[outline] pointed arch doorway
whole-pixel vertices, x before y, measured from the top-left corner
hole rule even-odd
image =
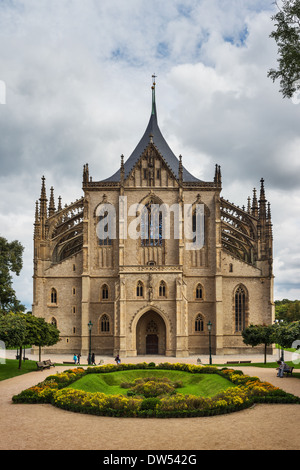
[[[138,355],[165,355],[166,351],[166,329],[165,324],[163,319],[156,311],[150,310],[143,314],[139,320],[137,324],[136,331],[136,346]]]

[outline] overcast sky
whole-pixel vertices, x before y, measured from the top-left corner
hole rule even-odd
[[[182,154],[185,167],[201,180],[213,180],[215,163],[221,165],[223,185],[222,196],[239,206],[245,205],[255,186],[259,190],[261,176],[265,179],[266,197],[271,202],[274,238],[275,299],[300,299],[300,206],[299,157],[300,135],[299,131],[300,103],[282,98],[278,85],[267,78],[267,70],[276,66],[277,46],[269,36],[274,26],[270,16],[276,11],[272,0],[0,0],[0,159],[0,234],[10,241],[17,239],[25,246],[23,271],[13,282],[19,299],[31,310],[32,290],[33,227],[35,204],[40,195],[41,177],[45,175],[48,198],[50,187],[54,186],[56,201],[60,194],[64,205],[82,197],[82,167],[89,162],[90,174],[95,181],[111,176],[119,167],[121,154],[128,158],[144,132],[149,120],[151,108],[151,74],[157,74],[156,98],[160,129],[175,154]]]

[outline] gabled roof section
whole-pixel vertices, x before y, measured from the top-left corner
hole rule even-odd
[[[152,108],[149,122],[144,134],[133,152],[124,164],[124,178],[127,178],[135,165],[151,141],[153,143],[167,165],[178,180],[179,176],[179,161],[178,159],[168,145],[161,132],[158,125],[155,95],[155,75],[152,88]],[[183,167],[183,182],[202,182],[191,174]],[[120,168],[114,175],[103,181],[108,182],[116,182],[120,181]]]

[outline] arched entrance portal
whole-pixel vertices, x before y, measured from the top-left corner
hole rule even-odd
[[[154,311],[151,310],[142,315],[137,324],[136,331],[136,346],[138,355],[147,355],[145,354],[154,355],[156,354],[161,355],[165,355],[166,349],[166,329],[164,321],[160,315]]]

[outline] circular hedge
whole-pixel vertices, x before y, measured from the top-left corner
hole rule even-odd
[[[128,417],[152,417],[161,418],[210,416],[238,411],[249,407],[256,403],[300,403],[300,398],[287,393],[269,383],[260,381],[257,377],[251,377],[242,373],[242,371],[225,368],[221,369],[211,366],[199,366],[177,363],[163,363],[156,365],[152,363],[106,365],[84,369],[80,367],[67,370],[62,373],[48,376],[44,381],[12,397],[13,403],[48,403],[66,410],[103,416]],[[99,392],[88,392],[67,387],[85,375],[92,374],[111,373],[122,370],[142,370],[140,369],[159,370],[179,370],[194,374],[218,374],[232,382],[236,386],[227,389],[209,398],[178,393],[178,385],[162,379],[158,380],[152,377],[150,372],[148,379],[155,380],[137,380],[131,384],[126,384],[128,390],[127,395],[109,395]]]

